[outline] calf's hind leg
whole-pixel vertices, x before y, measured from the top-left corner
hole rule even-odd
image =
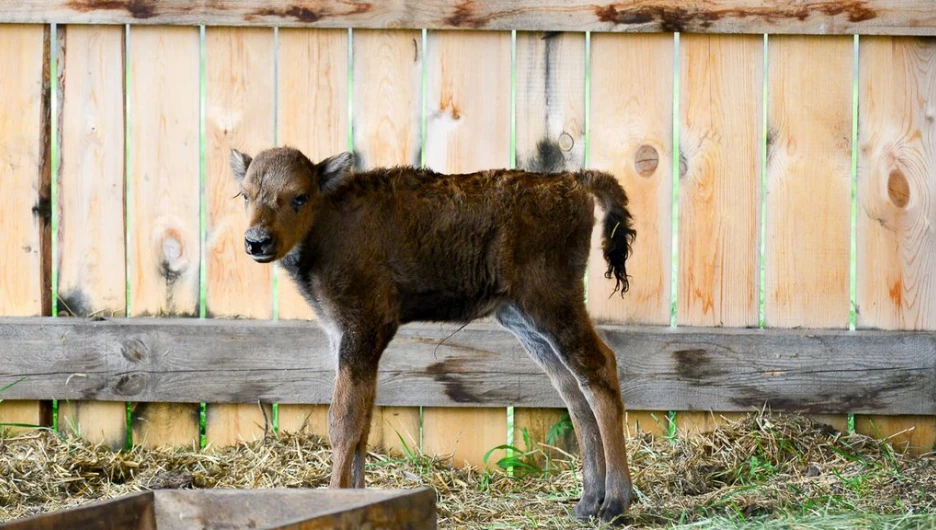
[[[553,349],[563,364],[573,374],[595,417],[600,433],[606,466],[604,496],[598,515],[602,520],[610,521],[625,513],[632,499],[632,485],[628,467],[623,428],[624,409],[621,395],[615,355],[596,333],[582,302],[577,302],[570,308],[567,304],[550,307],[548,295],[533,298],[531,303],[522,305],[520,312],[526,315],[525,319]]]
[[[532,358],[547,374],[568,408],[575,430],[583,458],[583,495],[573,511],[578,518],[586,518],[596,515],[604,497],[605,485],[605,458],[599,427],[591,408],[572,373],[562,362],[557,354],[546,340],[526,321],[526,316],[511,306],[505,305],[498,310],[496,317],[498,322],[516,336]]]

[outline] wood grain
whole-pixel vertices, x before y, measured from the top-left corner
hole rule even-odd
[[[206,28],[205,42],[206,68],[206,188],[208,212],[205,243],[207,264],[206,313],[212,317],[272,318],[272,268],[255,262],[244,251],[243,237],[248,223],[242,200],[236,196],[239,190],[229,168],[230,151],[234,148],[251,155],[274,144],[274,58],[274,35],[271,29],[237,28]]]
[[[428,33],[425,55],[427,83],[426,106],[425,162],[427,166],[440,172],[457,173],[508,167],[510,163],[511,34],[506,32],[433,32]],[[423,452],[433,455],[452,454],[456,466],[468,462],[480,466],[485,451],[507,441],[506,410],[450,410],[446,408],[423,408]],[[494,456],[491,465],[498,459]]]
[[[61,157],[57,178],[58,184],[58,316],[96,316],[112,317],[126,315],[125,175],[124,50],[125,28],[113,26],[76,26],[67,27],[59,33],[59,69],[62,80],[60,115],[62,124],[60,141]],[[123,449],[127,439],[126,403],[113,402],[75,401],[59,404],[59,425],[70,432],[81,435],[93,443],[102,443],[114,449]]]
[[[357,166],[363,168],[403,165],[419,166],[421,162],[422,80],[424,52],[421,31],[382,31],[362,30],[353,32],[353,83],[352,120],[353,142]],[[400,452],[406,447],[419,448],[420,409],[397,407],[385,410],[377,406],[372,420],[369,443]]]
[[[435,492],[428,488],[401,490],[359,489],[330,490],[326,489],[275,489],[225,490],[162,490],[155,493],[156,517],[158,528],[168,530],[186,530],[193,527],[203,528],[274,528],[281,530],[350,530],[358,528],[404,528],[416,530],[436,529]]]
[[[459,468],[469,465],[476,467],[485,467],[484,457],[487,452],[507,442],[507,410],[503,408],[456,408],[428,407],[424,409],[423,424],[423,437],[422,452],[428,455],[450,458],[450,465]],[[490,453],[486,468],[497,469],[496,463],[506,455],[505,450],[496,450]]]
[[[678,325],[752,327],[758,324],[760,202],[763,83],[763,38],[750,36],[683,35],[680,40],[680,117],[679,257],[677,321]],[[737,419],[737,413],[681,412],[677,416],[677,431],[690,433],[704,432],[723,419]]]
[[[875,0],[836,2],[824,0],[804,0],[793,3],[773,0],[724,0],[717,2],[681,2],[674,0],[630,0],[604,4],[580,0],[517,0],[508,4],[494,0],[461,1],[457,0],[410,0],[370,3],[321,0],[294,5],[253,0],[218,0],[200,3],[189,0],[119,0],[103,3],[90,0],[29,0],[13,3],[4,9],[0,22],[221,25],[304,26],[339,28],[492,29],[498,30],[555,31],[739,33],[876,34],[935,35],[936,17],[928,0]]]
[[[313,323],[259,321],[128,319],[94,322],[65,319],[28,318],[0,320],[0,386],[24,376],[26,380],[5,392],[5,399],[85,399],[126,401],[247,403],[266,402],[321,404],[329,402],[334,378],[333,359],[324,333]],[[936,414],[936,334],[929,332],[646,327],[603,325],[597,329],[617,353],[624,400],[638,410],[755,411],[766,405],[773,409],[815,413]],[[380,366],[377,404],[390,406],[491,407],[515,406],[562,407],[560,397],[511,335],[494,324],[478,323],[466,327],[440,345],[458,326],[419,324],[405,325],[390,346]]]
[[[83,530],[108,530],[119,528],[129,530],[158,530],[154,510],[154,492],[142,492],[103,501],[97,503],[53,511],[4,523],[4,529],[15,530],[56,530],[62,528],[79,528]]]
[[[637,235],[633,253],[628,262],[628,272],[632,277],[629,291],[623,299],[616,294],[611,296],[614,282],[603,277],[606,269],[600,246],[600,223],[596,223],[588,272],[588,306],[590,314],[598,320],[639,324],[669,324],[671,311],[672,229],[672,189],[673,67],[674,41],[672,35],[619,35],[595,34],[591,41],[590,167],[611,172],[618,178],[628,195]]]
[[[404,455],[407,449],[411,451],[419,449],[421,440],[420,435],[420,408],[414,407],[377,406],[374,411],[368,438],[368,446],[373,447],[381,447],[391,451],[397,455]],[[328,406],[318,405],[279,404],[279,432],[305,432],[315,434],[328,440]]]
[[[130,123],[128,217],[129,315],[195,316],[199,311],[200,227],[199,140],[199,59],[200,45],[198,28],[134,27],[129,33],[128,52],[130,104],[128,115]],[[197,405],[174,405],[152,404],[144,408],[136,407],[132,424],[134,441],[159,440],[161,444],[170,441],[187,445],[197,440]]]
[[[766,281],[765,321],[771,327],[847,328],[849,316],[850,204],[850,174],[852,123],[852,39],[844,37],[828,38],[779,36],[769,40],[766,235],[765,265]]]
[[[859,327],[899,330],[936,330],[936,288],[930,272],[936,264],[936,237],[930,232],[936,213],[936,189],[932,177],[936,169],[936,128],[933,124],[932,100],[936,94],[936,44],[925,40],[883,37],[861,39],[859,51],[859,111],[858,133],[857,298]],[[924,416],[887,417],[877,415],[857,418],[856,431],[886,437],[897,435],[891,440],[899,450],[930,451],[936,446],[936,418]]]
[[[577,170],[584,166],[585,134],[585,68],[586,58],[585,35],[581,33],[537,33],[519,32],[516,37],[516,158],[518,168],[533,171],[552,172]],[[534,449],[547,441],[550,428],[562,418],[565,409],[517,408],[514,414],[514,438],[516,446],[523,448],[523,430],[525,429]],[[577,451],[575,435],[570,430],[569,435],[553,441],[559,451],[543,448],[552,458],[564,458],[560,451],[571,452]]]
[[[298,148],[315,162],[348,149],[348,32],[340,30],[309,30],[285,29],[279,31],[277,143]],[[279,317],[285,319],[314,319],[311,309],[287,274],[279,270]]]
[[[244,251],[243,238],[248,222],[242,201],[236,196],[239,190],[228,166],[232,147],[253,154],[273,145],[275,111],[274,34],[271,28],[206,28],[205,39],[206,71],[206,171],[207,215],[206,238],[206,313],[213,318],[269,318],[273,316],[272,267],[257,264]],[[262,437],[265,431],[272,433],[271,416],[269,409],[266,422],[257,404],[208,404],[206,414],[206,442],[217,447]]]
[[[16,74],[0,76],[0,98],[4,103],[0,108],[0,166],[4,173],[4,193],[0,194],[0,252],[4,256],[0,274],[0,315],[27,316],[49,314],[51,309],[50,226],[51,210],[50,173],[49,57],[49,32],[42,26],[0,25],[0,71]],[[47,412],[42,402],[7,401],[0,403],[0,423],[42,424]]]

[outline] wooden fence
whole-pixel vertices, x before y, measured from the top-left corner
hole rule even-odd
[[[808,412],[841,429],[855,413],[855,428],[924,451],[936,444],[936,47],[936,12],[927,1],[789,2],[738,0],[707,2],[632,1],[609,4],[524,0],[509,5],[491,0],[368,3],[151,0],[29,2],[0,2],[0,253],[0,423],[51,424],[51,400],[58,400],[58,425],[117,448],[127,443],[221,445],[261,436],[272,421],[285,431],[305,425],[324,435],[333,361],[307,307],[287,278],[247,258],[240,243],[246,221],[226,161],[231,146],[253,152],[278,143],[297,146],[315,159],[353,148],[364,166],[423,164],[448,173],[511,166],[540,170],[592,167],[613,171],[630,193],[638,231],[630,294],[612,299],[595,250],[588,278],[589,308],[618,356],[629,425],[653,432],[705,430],[718,418],[765,407]],[[508,406],[515,433],[525,428],[538,440],[562,416],[558,397],[508,333],[484,321],[456,333],[452,325],[410,325],[403,329],[383,361],[372,444],[408,445],[479,464],[485,451],[508,440]]]

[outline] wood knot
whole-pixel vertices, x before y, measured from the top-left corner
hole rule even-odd
[[[904,174],[900,169],[893,169],[889,174],[887,186],[889,198],[893,204],[899,208],[905,208],[909,202],[910,194],[910,189],[908,180]]]
[[[144,360],[147,356],[148,352],[148,348],[143,342],[137,339],[131,339],[121,343],[121,353],[126,360],[136,363]]]
[[[637,150],[634,156],[634,161],[635,169],[641,176],[648,177],[652,176],[657,168],[659,163],[659,156],[658,152],[654,147],[645,144],[640,146]]]
[[[561,150],[567,152],[573,148],[575,143],[573,138],[569,133],[565,133],[565,132],[560,135],[558,140],[558,144]]]
[[[138,394],[143,391],[146,386],[146,376],[141,373],[128,373],[120,376],[113,389],[115,394],[125,396],[133,396]]]

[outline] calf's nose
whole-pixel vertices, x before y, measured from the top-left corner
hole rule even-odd
[[[260,228],[249,228],[245,235],[245,248],[247,253],[253,256],[265,256],[273,253],[274,245],[274,241],[270,234],[265,230]]]

